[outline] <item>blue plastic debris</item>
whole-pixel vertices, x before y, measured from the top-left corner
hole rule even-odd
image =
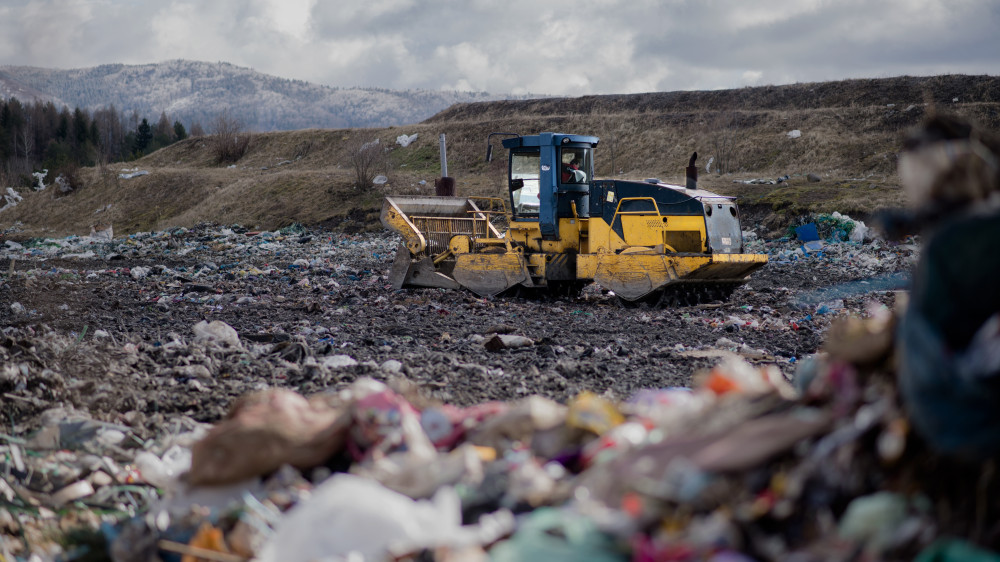
[[[819,240],[819,236],[817,226],[815,223],[808,223],[795,228],[796,237],[800,240],[804,242],[816,241]]]
[[[823,249],[824,245],[823,241],[819,240],[813,240],[803,244],[802,249],[804,253],[818,252]]]

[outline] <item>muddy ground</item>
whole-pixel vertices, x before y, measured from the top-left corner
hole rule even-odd
[[[689,385],[699,371],[713,366],[724,351],[737,352],[752,363],[774,363],[791,380],[799,360],[819,350],[829,323],[839,315],[867,315],[873,307],[893,306],[897,294],[891,290],[867,291],[864,282],[837,294],[816,291],[843,283],[908,270],[916,259],[917,245],[874,241],[829,243],[821,252],[803,253],[797,240],[749,240],[748,251],[769,253],[771,261],[726,302],[675,308],[624,307],[614,296],[591,285],[577,298],[483,298],[449,289],[393,290],[387,278],[398,240],[390,233],[353,235],[304,229],[257,233],[234,227],[203,225],[194,228],[116,238],[112,242],[80,238],[0,244],[0,359],[0,398],[8,431],[21,435],[37,426],[40,413],[57,405],[71,405],[100,420],[126,424],[141,434],[155,434],[165,421],[178,414],[210,423],[222,417],[233,400],[245,392],[269,386],[288,386],[306,394],[329,388],[341,388],[363,375],[385,380],[402,377],[417,384],[424,394],[459,406],[538,394],[563,401],[586,389],[624,399],[639,389]],[[212,343],[192,331],[201,320],[219,320],[233,327],[241,337],[237,345]],[[529,347],[489,351],[483,342],[493,333],[518,334],[534,341]]]

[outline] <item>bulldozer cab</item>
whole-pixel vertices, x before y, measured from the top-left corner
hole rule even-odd
[[[599,141],[596,137],[548,133],[536,135],[522,136],[503,140],[503,146],[509,150],[509,171],[508,178],[513,220],[523,220],[538,221],[542,237],[551,240],[558,239],[558,219],[579,216],[584,217],[589,216],[590,184],[593,178],[593,150]]]

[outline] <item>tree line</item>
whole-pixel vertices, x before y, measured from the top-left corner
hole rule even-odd
[[[127,114],[116,109],[113,104],[92,112],[78,107],[71,111],[68,107],[57,108],[53,102],[22,103],[15,98],[0,101],[0,187],[13,186],[30,186],[33,182],[32,173],[37,170],[47,169],[56,173],[75,170],[80,167],[99,165],[138,158],[190,136],[199,136],[205,134],[200,124],[192,123],[190,134],[180,121],[171,121],[164,111],[154,124],[134,111]]]

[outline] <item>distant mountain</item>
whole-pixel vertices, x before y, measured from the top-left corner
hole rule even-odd
[[[379,127],[417,123],[456,103],[497,100],[505,97],[482,93],[420,90],[397,91],[372,88],[335,88],[297,80],[283,79],[231,64],[175,60],[156,64],[136,65],[110,64],[90,68],[66,70],[19,66],[0,66],[0,97],[15,97],[22,101],[52,101],[57,104],[94,110],[112,105],[129,115],[134,110],[154,122],[164,110],[172,120],[178,120],[188,126],[197,121],[206,129],[225,108],[251,128],[260,131],[332,128]]]

